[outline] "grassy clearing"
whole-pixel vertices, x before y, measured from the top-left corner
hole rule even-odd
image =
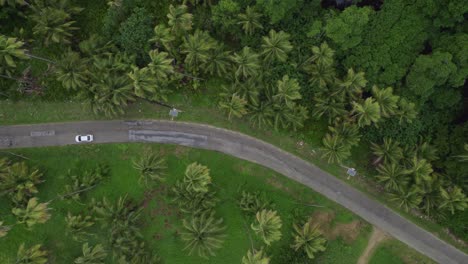
[[[252,128],[247,120],[239,119],[229,122],[225,116],[216,106],[216,96],[221,88],[221,83],[214,80],[208,82],[203,90],[198,93],[174,93],[168,101],[177,108],[184,111],[177,120],[204,123],[241,132],[266,141],[313,163],[317,166],[335,176],[344,180],[346,177],[344,169],[335,164],[329,164],[320,158],[320,149],[321,139],[327,130],[326,123],[310,120],[300,132],[286,131],[263,130]],[[13,102],[9,101],[0,101],[0,125],[21,124],[86,120],[101,120],[110,119],[103,116],[98,116],[94,114],[81,103],[72,100],[66,102],[60,101],[56,102],[26,101]],[[346,182],[384,204],[385,204],[405,217],[467,253],[467,248],[457,242],[444,231],[442,227],[437,224],[401,210],[394,204],[389,202],[387,195],[382,193],[376,186],[370,175],[371,171],[367,166],[369,157],[367,155],[366,146],[361,145],[354,150],[353,158],[345,164],[357,168],[360,173],[360,177]],[[168,119],[168,109],[145,101],[139,101],[134,103],[127,108],[127,113],[116,118],[123,119]],[[304,147],[298,147],[297,143],[301,140],[305,143]]]
[[[283,221],[283,239],[266,250],[274,261],[283,248],[288,248],[291,238],[292,224],[296,215],[312,216],[318,210],[331,212],[336,216],[329,224],[334,227],[362,219],[304,186],[290,180],[270,170],[254,164],[215,152],[191,149],[177,146],[130,144],[113,144],[111,145],[90,145],[18,150],[14,152],[30,158],[29,164],[39,167],[44,173],[46,182],[39,187],[39,201],[48,201],[63,193],[65,185],[70,182],[67,171],[84,170],[89,169],[100,163],[108,164],[111,168],[111,176],[94,189],[85,194],[85,201],[89,202],[93,198],[99,199],[105,196],[113,200],[126,193],[132,198],[142,203],[146,203],[142,225],[145,240],[149,247],[159,253],[167,264],[198,263],[239,263],[241,258],[246,252],[250,244],[247,232],[251,219],[244,220],[236,200],[241,190],[264,192],[274,203]],[[181,179],[187,165],[196,160],[210,168],[217,194],[221,201],[217,207],[217,215],[223,218],[227,226],[227,237],[223,248],[217,252],[217,256],[207,260],[197,257],[188,257],[186,252],[182,252],[183,244],[177,234],[181,227],[181,220],[167,195],[167,190],[177,179]],[[28,244],[43,243],[53,256],[50,263],[71,263],[74,258],[80,255],[81,243],[74,242],[66,233],[64,218],[68,211],[79,212],[86,207],[75,202],[56,200],[51,203],[53,216],[46,224],[34,226],[32,230],[27,230],[21,226],[15,226],[0,245],[0,263],[13,263],[18,246],[24,241]],[[146,189],[139,185],[137,172],[132,168],[132,159],[140,155],[146,146],[166,155],[169,167],[166,182],[151,189]],[[330,240],[327,251],[316,258],[319,263],[352,263],[356,261],[366,245],[370,232],[370,225],[363,222],[353,241],[344,241],[345,233]],[[0,210],[3,219],[8,223],[14,223],[14,218],[9,214],[11,207],[7,198],[0,198]],[[98,235],[90,239],[91,243],[106,243],[106,238],[99,225],[92,230]],[[305,206],[300,204],[320,204],[326,208]],[[254,239],[255,247],[262,246],[258,239]]]
[[[391,240],[386,240],[375,249],[374,253],[369,262],[369,264],[405,264],[410,263],[427,264],[431,264],[436,263],[412,249],[407,247],[402,243],[397,240],[393,239]]]

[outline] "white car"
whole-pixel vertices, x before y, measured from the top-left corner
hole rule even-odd
[[[84,142],[92,142],[93,140],[93,135],[78,135],[75,137],[75,141],[79,143]]]

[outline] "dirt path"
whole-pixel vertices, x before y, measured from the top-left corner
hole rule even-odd
[[[377,228],[374,225],[373,230],[371,236],[368,242],[368,244],[364,251],[360,257],[357,263],[360,264],[367,264],[372,256],[373,253],[375,249],[378,245],[379,243],[388,238],[388,235],[381,230]]]

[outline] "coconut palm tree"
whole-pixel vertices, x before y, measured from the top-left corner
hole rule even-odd
[[[417,146],[416,151],[419,158],[425,159],[428,161],[433,161],[438,159],[437,153],[437,149],[433,146],[431,145],[427,142],[423,142],[423,143]]]
[[[426,182],[430,181],[431,179],[430,175],[433,171],[432,166],[427,160],[418,158],[416,155],[411,161],[409,166],[406,171],[407,173],[412,175],[415,182],[419,185]]]
[[[347,74],[342,82],[341,81],[337,87],[337,89],[334,93],[334,95],[340,94],[344,95],[344,94],[348,96],[350,98],[355,100],[357,98],[362,94],[362,88],[366,87],[367,81],[364,76],[364,72],[361,72],[355,73],[353,69],[349,68]]]
[[[50,6],[45,7],[32,5],[33,14],[30,17],[35,25],[33,28],[33,33],[37,38],[42,39],[45,45],[47,46],[52,43],[68,44],[72,42],[70,40],[73,35],[72,32],[78,30],[79,28],[72,25],[76,23],[71,19],[71,15],[68,11],[63,9]]]
[[[243,191],[239,200],[239,206],[242,211],[255,214],[255,213],[264,209],[268,207],[271,204],[264,198],[266,197],[259,195],[261,194],[257,192],[253,193]]]
[[[156,154],[152,152],[145,152],[139,160],[135,160],[133,163],[133,167],[139,171],[140,173],[139,183],[147,185],[149,180],[154,181],[163,181],[164,179],[165,172],[167,168],[166,161],[163,157]]]
[[[236,64],[236,70],[235,74],[237,78],[240,77],[247,78],[251,76],[255,76],[259,72],[260,68],[259,55],[257,54],[248,47],[244,47],[241,52],[235,53],[231,57],[232,61]]]
[[[87,230],[86,229],[94,225],[94,222],[91,216],[87,215],[72,215],[69,211],[67,215],[65,218],[66,225],[67,227],[67,231],[72,237],[75,241],[82,241],[89,233],[85,231]]]
[[[390,194],[390,201],[392,201],[397,202],[398,206],[403,209],[407,212],[411,209],[417,208],[421,202],[422,200],[422,196],[418,188],[417,187],[413,187],[409,189],[402,189]]]
[[[229,69],[231,65],[230,56],[230,51],[224,51],[224,46],[221,44],[217,44],[215,48],[211,49],[208,54],[206,61],[202,64],[202,68],[205,73],[209,73],[211,75],[215,75],[219,77],[225,76]]]
[[[174,69],[172,65],[173,59],[172,59],[168,57],[168,53],[164,52],[160,52],[157,50],[150,50],[149,54],[151,61],[148,65],[148,67],[150,70],[152,74],[154,74],[157,79],[167,79],[169,74],[174,73]]]
[[[351,147],[343,142],[343,139],[338,135],[331,135],[327,133],[323,139],[322,141],[323,145],[322,150],[323,152],[322,157],[327,159],[328,163],[333,163],[335,162],[340,163],[351,155],[350,151]]]
[[[357,124],[358,122],[359,127],[364,127],[369,125],[372,123],[377,123],[381,118],[380,106],[372,97],[368,97],[362,104],[357,102],[352,102],[354,115],[357,119]]]
[[[242,15],[242,13],[238,15],[238,22],[242,27],[242,28],[247,35],[253,35],[256,29],[263,29],[263,27],[260,21],[262,14],[260,13],[255,12],[255,9],[249,6],[248,5],[244,13]]]
[[[186,54],[185,60],[185,64],[191,69],[193,73],[198,73],[199,68],[202,64],[207,62],[209,57],[210,51],[216,46],[216,42],[209,36],[208,32],[204,31],[197,30],[186,38],[185,38],[181,48],[181,53]]]
[[[306,72],[310,75],[309,78],[309,82],[313,85],[317,85],[320,87],[325,87],[328,85],[333,84],[336,80],[335,73],[335,69],[329,65],[325,64],[312,64],[305,67]]]
[[[184,213],[187,213],[193,216],[198,216],[206,212],[211,212],[214,208],[219,200],[216,196],[216,192],[209,189],[208,188],[208,192],[197,192],[192,189],[187,188],[187,183],[181,181],[177,181],[172,190],[174,197],[173,201],[177,202],[179,210]]]
[[[443,184],[441,176],[434,172],[431,176],[431,180],[425,183],[417,186],[420,190],[422,197],[422,202],[421,207],[427,215],[433,215],[442,212],[441,210],[437,210],[440,202],[441,195],[440,190]]]
[[[5,223],[2,221],[0,221],[0,238],[5,237],[11,229],[11,226],[3,225]]]
[[[278,80],[277,85],[277,91],[275,95],[274,94],[273,99],[278,100],[283,102],[290,108],[292,108],[294,100],[298,100],[302,98],[302,97],[300,93],[300,87],[298,81],[295,79],[290,79],[288,75],[284,75],[282,79],[283,80]]]
[[[399,108],[396,112],[396,114],[399,118],[399,123],[402,124],[406,122],[406,123],[410,123],[416,118],[417,114],[416,107],[414,103],[407,101],[405,98],[401,98],[398,104]]]
[[[84,243],[82,247],[82,251],[83,255],[75,259],[74,262],[76,264],[104,264],[107,256],[107,253],[102,244],[98,244],[93,247],[89,247],[88,243]]]
[[[254,104],[250,107],[249,108],[250,117],[250,121],[254,127],[256,127],[260,129],[273,126],[272,119],[274,115],[273,109],[272,109],[271,105],[267,102],[260,102]]]
[[[329,129],[331,133],[340,137],[345,145],[354,146],[358,144],[360,140],[361,136],[359,132],[359,127],[353,123],[348,122],[344,121],[346,122],[341,122],[337,124],[334,125],[336,126],[329,126]]]
[[[228,116],[228,120],[231,121],[231,118],[234,114],[234,116],[239,118],[247,114],[247,110],[246,108],[247,102],[244,98],[237,95],[237,94],[233,94],[229,97],[225,98],[225,100],[220,101],[219,104],[220,109],[221,109],[227,112]]]
[[[376,177],[379,182],[382,183],[387,191],[401,191],[405,189],[407,184],[409,180],[407,176],[407,173],[398,163],[390,161],[391,162],[385,162],[377,167],[378,174]]]
[[[192,14],[188,13],[187,12],[187,6],[185,5],[179,5],[174,7],[172,4],[169,7],[169,12],[167,15],[168,20],[168,24],[173,34],[178,35],[184,34],[186,32],[190,31],[192,28],[192,18],[193,18]]]
[[[140,68],[134,66],[132,70],[128,75],[132,82],[135,95],[139,97],[147,99],[151,98],[156,91],[157,81],[154,75],[152,75],[150,70],[148,67]]]
[[[312,62],[316,64],[317,65],[327,66],[331,66],[333,64],[335,51],[329,47],[327,43],[323,42],[320,46],[312,46],[311,50],[312,50],[313,55],[305,61],[308,63]]]
[[[0,6],[10,5],[8,6],[15,8],[16,8],[16,5],[25,5],[28,3],[24,0],[0,0]]]
[[[211,183],[211,177],[209,173],[210,171],[207,167],[195,162],[187,166],[185,173],[185,178],[184,176],[183,182],[187,184],[186,187],[188,190],[192,190],[196,192],[208,192],[208,188]]]
[[[28,200],[33,195],[38,192],[37,185],[43,182],[42,178],[42,174],[36,169],[32,169],[27,166],[25,162],[17,162],[7,167],[4,173],[0,173],[0,192],[3,194],[7,194],[11,196],[14,203],[18,205],[25,204]]]
[[[375,84],[372,88],[372,94],[373,96],[379,104],[381,112],[383,117],[389,117],[397,112],[398,104],[398,102],[400,98],[398,95],[394,95],[393,93],[393,89],[392,87],[388,87],[383,89],[379,89]]]
[[[10,38],[0,34],[0,74],[5,74],[9,76],[12,74],[11,70],[16,68],[17,64],[16,64],[15,60],[19,59],[24,60],[29,58],[25,53],[25,49],[23,49],[24,42],[20,41],[15,38]]]
[[[262,44],[261,46],[263,50],[262,55],[267,63],[273,62],[277,60],[283,62],[287,60],[287,55],[293,48],[293,47],[289,40],[290,35],[282,31],[278,32],[274,30],[270,30],[269,35],[262,38]]]
[[[328,123],[331,123],[338,118],[340,118],[347,114],[345,107],[345,103],[342,101],[335,98],[331,96],[318,96],[314,98],[315,105],[314,103],[313,114],[316,118],[320,118],[324,116],[328,118]]]
[[[62,56],[61,60],[57,63],[56,68],[57,66],[56,72],[57,80],[61,82],[63,86],[67,89],[76,90],[83,88],[87,85],[88,75],[87,77],[88,70],[88,66],[80,57],[79,53],[73,52],[70,50]]]
[[[325,251],[326,247],[325,245],[327,241],[322,235],[319,230],[317,226],[313,226],[311,227],[309,222],[300,227],[295,224],[294,227],[295,232],[293,234],[294,238],[294,242],[291,246],[295,251],[302,250],[306,252],[309,259],[313,259],[316,253],[321,251]]]
[[[257,212],[255,222],[250,225],[252,229],[268,246],[273,242],[280,240],[281,236],[281,230],[282,222],[280,216],[278,216],[276,211],[270,210],[265,210]]]
[[[12,208],[12,212],[18,219],[18,223],[25,223],[29,227],[39,223],[44,223],[49,220],[51,216],[49,212],[48,203],[39,203],[36,197],[32,197],[28,202],[25,208]]]
[[[461,188],[457,186],[453,186],[446,189],[442,188],[440,188],[440,202],[438,207],[439,209],[448,210],[453,214],[454,214],[456,210],[464,211],[467,207],[468,209],[468,199]]]
[[[170,28],[169,28],[164,24],[159,24],[155,26],[154,31],[154,36],[149,41],[152,43],[156,43],[156,44],[158,48],[162,48],[164,47],[166,51],[170,52],[170,53],[174,51],[173,44],[174,40],[175,42],[175,38],[174,33],[173,35]]]
[[[196,252],[198,256],[206,258],[215,255],[215,250],[221,248],[225,236],[223,233],[226,227],[222,225],[224,219],[215,219],[213,213],[205,213],[199,216],[195,216],[190,219],[183,219],[183,226],[184,230],[181,234],[182,240],[186,242],[185,250],[189,250],[189,255]]]
[[[265,254],[264,253],[262,249],[258,250],[252,249],[254,250],[249,250],[246,255],[247,256],[243,256],[242,260],[242,264],[269,264],[270,262],[270,258]]]
[[[375,143],[371,143],[371,148],[373,152],[373,154],[377,156],[377,158],[376,163],[381,161],[386,162],[384,163],[391,162],[395,163],[400,161],[403,157],[403,151],[401,147],[399,146],[399,142],[393,141],[389,138],[384,138],[383,140],[383,144],[380,145]]]
[[[47,251],[42,249],[42,245],[40,244],[35,245],[27,249],[25,247],[25,243],[21,244],[18,250],[15,264],[44,264],[48,262],[48,253]]]

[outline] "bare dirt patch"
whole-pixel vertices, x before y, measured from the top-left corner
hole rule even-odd
[[[373,229],[371,236],[365,249],[360,257],[358,261],[358,264],[367,264],[372,256],[374,251],[380,243],[389,237],[386,233],[374,226]]]
[[[333,212],[323,211],[316,211],[309,220],[312,225],[318,225],[319,229],[328,240],[334,240],[338,237],[343,238],[346,243],[352,243],[357,238],[360,233],[362,226],[362,222],[358,220],[353,221],[345,224],[341,223],[334,226],[332,226],[332,222],[336,216]]]

